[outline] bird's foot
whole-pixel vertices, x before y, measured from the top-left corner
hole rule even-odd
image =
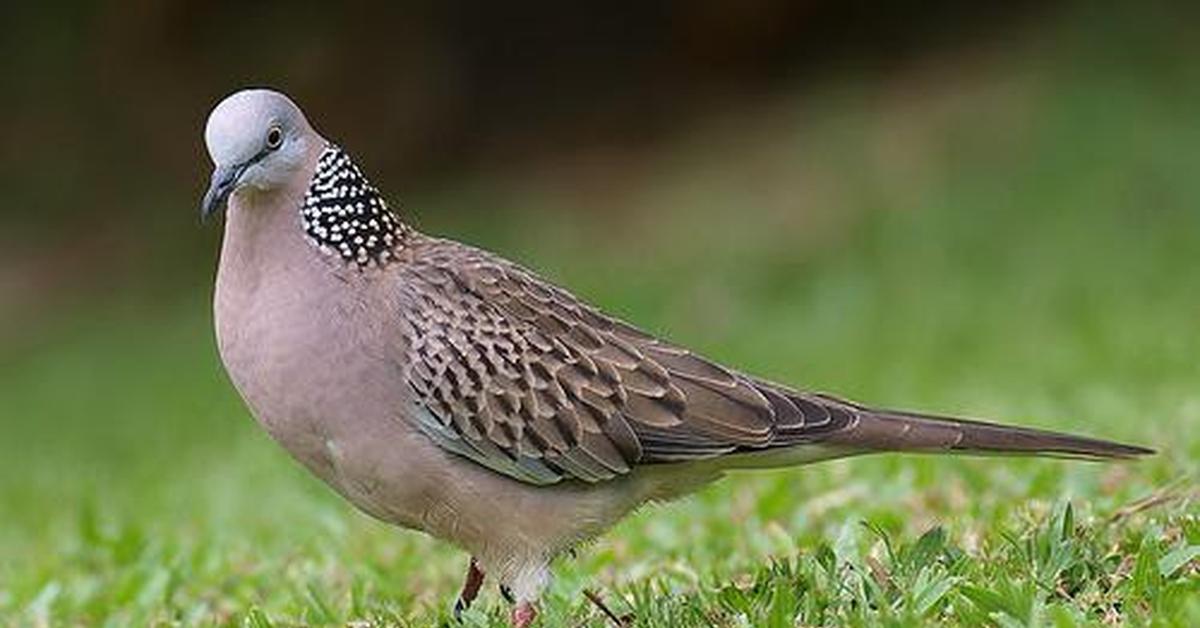
[[[619,616],[607,606],[599,594],[589,589],[583,589],[584,596],[590,601],[618,628],[625,628],[633,625],[634,614],[628,614]]]
[[[478,565],[477,560],[472,556],[461,592],[453,607],[453,615],[456,621],[461,622],[461,614],[468,609],[476,598],[483,583],[485,575]]]
[[[519,603],[512,609],[510,617],[510,624],[512,628],[529,628],[533,623],[537,616],[537,612],[533,603],[525,601]]]

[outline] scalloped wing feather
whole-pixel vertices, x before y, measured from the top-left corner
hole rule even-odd
[[[625,475],[635,464],[708,458],[737,449],[768,446],[775,434],[775,410],[757,382],[603,314],[521,268],[481,251],[452,242],[428,239],[405,266],[403,281],[413,306],[406,314],[414,322],[415,336],[409,344],[409,381],[423,410],[419,426],[443,447],[522,481],[543,484],[569,478],[593,482]]]

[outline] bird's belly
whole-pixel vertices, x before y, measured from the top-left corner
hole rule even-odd
[[[550,556],[595,536],[645,500],[640,481],[632,479],[589,485],[570,482],[547,487],[525,484],[492,471],[440,448],[403,417],[388,420],[372,421],[349,433],[332,433],[324,444],[330,472],[326,481],[361,510],[381,520],[426,533],[459,546],[494,567],[527,557]]]
[[[294,368],[278,365],[270,389],[247,394],[247,400],[261,424],[294,457],[360,510],[379,520],[427,533],[467,550],[491,567],[503,571],[525,560],[552,556],[607,529],[612,523],[645,500],[638,482],[620,480],[593,485],[573,483],[543,487],[523,484],[442,449],[417,428],[405,411],[414,409],[412,399],[391,389],[403,386],[402,381],[374,373],[338,374],[336,365],[311,357],[301,361],[325,374],[303,386],[288,385],[287,374]],[[353,391],[355,402],[349,403],[339,395],[324,394],[321,390]]]
[[[397,367],[380,358],[372,342],[325,323],[320,336],[306,326],[304,317],[290,317],[293,323],[287,326],[240,321],[219,333],[221,353],[229,374],[259,423],[290,454],[359,509],[378,519],[424,532],[453,543],[493,563],[516,556],[551,555],[602,531],[640,502],[641,491],[620,480],[593,485],[566,483],[543,488],[523,484],[442,449],[416,428],[414,402]]]

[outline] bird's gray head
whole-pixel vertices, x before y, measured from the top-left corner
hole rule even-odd
[[[300,110],[286,95],[267,89],[247,89],[230,95],[218,104],[209,116],[205,130],[205,142],[214,166],[211,182],[202,203],[202,215],[207,218],[225,207],[230,196],[244,189],[267,191],[279,188],[305,164],[312,143],[317,137]]]

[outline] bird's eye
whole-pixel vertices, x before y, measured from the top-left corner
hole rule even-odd
[[[282,136],[282,131],[280,127],[276,126],[271,128],[268,132],[266,139],[266,146],[270,149],[277,149],[281,145],[283,137]]]

